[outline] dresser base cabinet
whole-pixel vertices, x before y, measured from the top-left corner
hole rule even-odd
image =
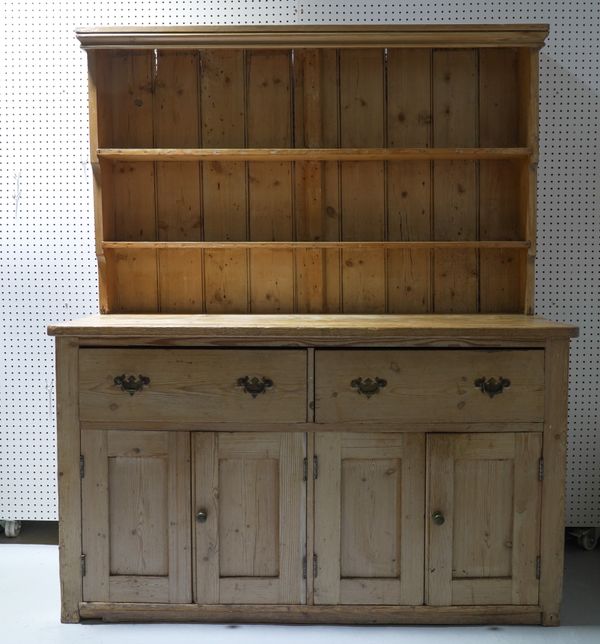
[[[91,28],[76,33],[88,56],[90,136],[101,315],[49,327],[57,339],[58,452],[62,620],[427,624],[558,624],[562,581],[568,349],[576,328],[533,317],[536,239],[536,176],[538,156],[538,61],[549,27],[538,25],[444,25]]]
[[[173,326],[169,319],[131,317],[135,328],[119,329],[123,317],[101,316],[94,325],[52,327],[57,343],[60,551],[63,622],[82,620],[331,623],[558,624],[562,580],[568,343],[575,329],[538,320],[521,329],[517,317],[480,317],[478,335],[451,316],[420,335],[402,328],[404,318],[365,326],[350,338],[339,315],[303,324],[266,316],[249,329],[234,328],[233,338],[202,326],[209,318],[192,315],[196,327]]]

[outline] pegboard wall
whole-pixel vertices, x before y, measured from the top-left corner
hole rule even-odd
[[[600,526],[600,442],[596,431],[600,356],[600,206],[598,199],[599,60],[600,8],[598,1],[516,0],[409,2],[303,2],[291,0],[204,0],[71,2],[63,0],[47,3],[31,0],[4,0],[0,7],[0,519],[56,519],[54,384],[53,379],[53,342],[45,335],[46,324],[97,312],[96,266],[94,257],[91,176],[88,158],[87,91],[86,58],[73,34],[77,26],[112,25],[268,24],[289,23],[371,23],[550,22],[551,36],[541,54],[541,156],[539,168],[539,250],[536,274],[536,312],[554,319],[579,324],[582,336],[572,344],[569,428],[568,524],[574,526]]]

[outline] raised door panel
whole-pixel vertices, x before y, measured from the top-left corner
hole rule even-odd
[[[196,577],[195,601],[200,604],[305,604],[305,581],[302,575],[306,541],[306,507],[303,465],[305,450],[305,435],[301,433],[213,433],[205,432],[194,435],[194,506],[197,519],[195,525]]]
[[[82,431],[82,446],[85,468],[82,488],[83,552],[86,556],[86,573],[83,578],[83,596],[85,601],[182,603],[191,602],[190,438],[187,432]]]
[[[315,435],[315,453],[319,463],[315,485],[315,501],[314,544],[316,559],[314,583],[314,604],[387,604],[419,605],[423,602],[424,525],[423,521],[425,480],[424,471],[425,438],[422,434],[340,433],[325,433]]]
[[[505,434],[478,434],[430,435],[428,439],[428,480],[429,486],[428,515],[429,547],[427,573],[427,603],[431,605],[535,605],[538,601],[537,558],[539,551],[540,494],[539,461],[541,454],[541,435],[532,433],[509,433]]]

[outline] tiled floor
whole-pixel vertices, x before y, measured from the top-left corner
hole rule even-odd
[[[375,643],[496,644],[512,643],[519,644],[600,644],[600,549],[589,553],[568,545],[562,626],[557,628],[529,627],[369,627],[228,625],[170,624],[139,625],[111,624],[62,625],[59,621],[58,555],[56,546],[38,544],[53,541],[56,534],[52,526],[44,526],[41,532],[26,525],[19,541],[0,538],[0,623],[3,641],[21,644],[134,644],[260,644],[302,644]],[[34,545],[23,541],[38,541]]]

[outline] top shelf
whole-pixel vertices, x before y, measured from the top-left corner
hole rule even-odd
[[[505,159],[526,159],[532,154],[531,149],[525,147],[509,148],[472,148],[241,148],[237,149],[231,148],[102,148],[97,151],[98,158],[119,161],[390,161],[413,160],[482,160]]]
[[[226,48],[246,48],[263,49],[307,47],[329,48],[346,47],[358,48],[367,47],[542,47],[549,31],[548,24],[522,24],[396,25],[285,25],[271,26],[255,25],[230,27],[226,26],[144,27],[134,26],[117,28],[113,27],[87,28],[77,30],[76,34],[83,49]]]

